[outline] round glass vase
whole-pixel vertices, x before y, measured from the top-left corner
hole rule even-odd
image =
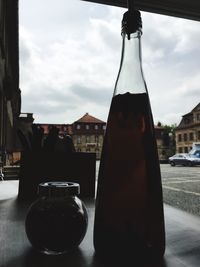
[[[38,189],[38,199],[32,203],[28,211],[25,221],[25,228],[28,239],[34,248],[41,253],[52,255],[57,255],[66,253],[78,247],[86,234],[88,223],[88,217],[86,208],[82,200],[77,196],[80,192],[80,188],[79,184],[70,182],[48,182],[39,184]]]

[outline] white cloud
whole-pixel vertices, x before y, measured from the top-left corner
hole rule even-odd
[[[121,20],[125,9],[93,4],[78,0],[74,1],[58,0],[55,4],[55,0],[29,0],[20,0],[20,85],[22,92],[22,112],[33,112],[37,122],[62,123],[72,122],[87,112],[106,121],[109,107],[119,66],[121,47]],[[200,31],[199,22],[185,20],[142,12],[143,26],[142,46],[143,56],[143,65],[152,107],[155,122],[160,121],[165,124],[178,123],[182,115],[190,111],[200,100],[199,90],[200,64],[198,59],[200,38]]]

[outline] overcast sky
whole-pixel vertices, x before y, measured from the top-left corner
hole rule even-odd
[[[35,122],[40,123],[71,123],[83,116],[86,112],[106,122],[116,77],[118,72],[121,53],[121,20],[125,9],[74,0],[20,0],[19,13],[20,59],[20,88],[22,92],[22,112],[29,112],[34,114]],[[200,22],[186,20],[144,12],[141,12],[143,23],[142,48],[143,66],[144,73],[147,84],[155,125],[159,121],[163,124],[179,124],[181,116],[191,111],[200,101]]]

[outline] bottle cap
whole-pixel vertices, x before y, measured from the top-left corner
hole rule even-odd
[[[141,15],[140,11],[136,10],[132,10],[124,13],[122,21],[122,33],[125,33],[129,35],[132,33],[136,32],[137,30],[141,31],[142,27],[142,22]]]
[[[80,186],[78,183],[70,182],[61,181],[57,182],[47,182],[39,184],[38,188],[38,192],[39,196],[56,197],[60,197],[70,195],[76,195],[80,194]]]

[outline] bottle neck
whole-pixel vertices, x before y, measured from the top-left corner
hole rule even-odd
[[[147,93],[146,83],[144,77],[142,69],[141,54],[141,31],[139,30],[135,32],[130,34],[122,33],[122,37],[123,37],[121,58],[120,67],[118,75],[115,86],[114,95],[119,94],[127,93],[127,92],[135,94],[142,93]]]

